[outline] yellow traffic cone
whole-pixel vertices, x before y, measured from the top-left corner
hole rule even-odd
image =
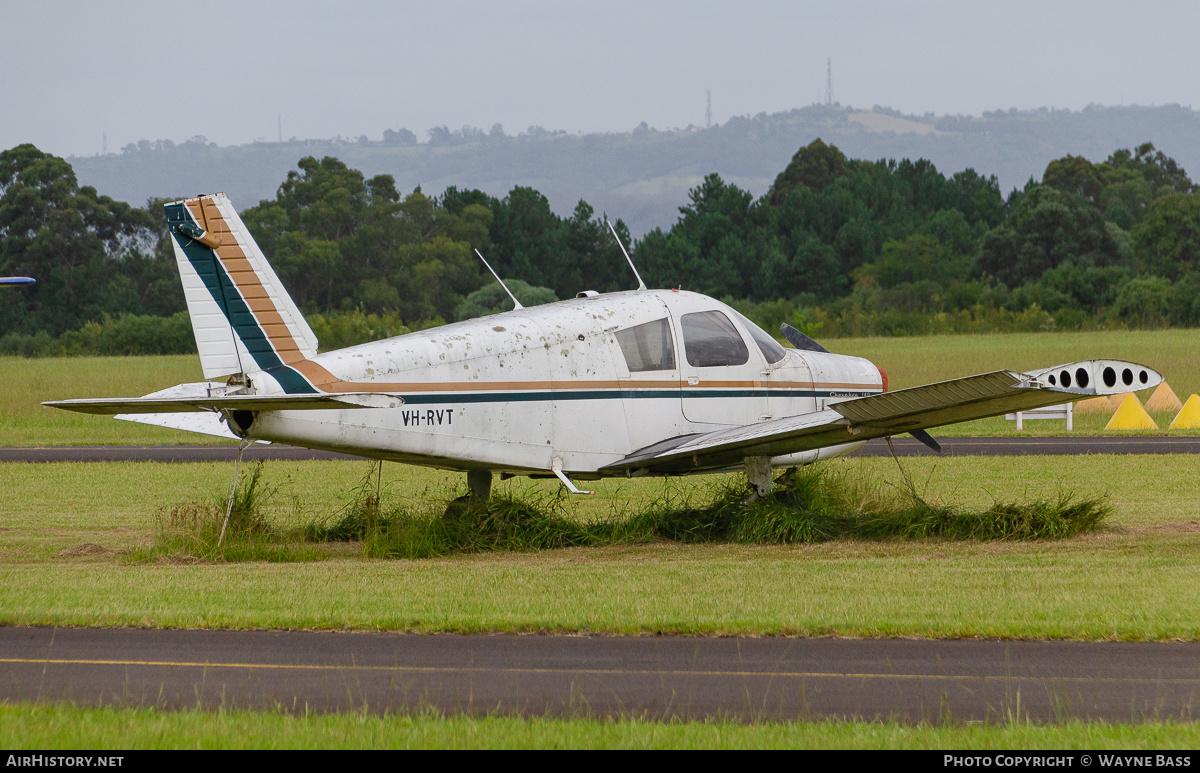
[[[1183,405],[1165,380],[1155,390],[1144,406],[1147,411],[1165,412],[1168,411],[1178,411],[1182,409]]]
[[[1128,395],[1133,394],[1132,392],[1127,392],[1125,393],[1120,393],[1112,395],[1107,398],[1113,410],[1118,409]]]
[[[1128,393],[1106,426],[1105,430],[1123,430],[1158,429],[1157,425],[1142,406],[1135,395]]]
[[[1200,396],[1192,394],[1183,406],[1182,409],[1171,423],[1168,429],[1191,429],[1200,428]]]

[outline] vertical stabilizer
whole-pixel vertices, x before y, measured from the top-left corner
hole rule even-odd
[[[316,356],[317,339],[246,228],[225,193],[199,196],[166,205],[167,218],[205,379],[261,370],[277,369]]]

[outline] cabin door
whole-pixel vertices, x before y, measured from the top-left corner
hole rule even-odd
[[[642,318],[650,318],[646,322],[611,331],[610,344],[624,411],[630,452],[669,438],[689,433],[691,429],[683,416],[679,400],[680,366],[681,353],[676,346],[677,322],[671,318],[668,307],[659,299],[647,298]]]
[[[764,362],[756,348],[750,346],[725,313],[719,310],[683,314],[679,318],[682,357],[681,368],[682,405],[684,415],[692,424],[735,426],[756,423],[769,415]]]

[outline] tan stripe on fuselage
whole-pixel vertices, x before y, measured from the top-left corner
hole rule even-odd
[[[342,380],[315,361],[305,359],[290,364],[316,387],[328,392],[448,392],[595,389],[666,389],[677,390],[690,388],[703,389],[721,388],[738,389],[752,388],[781,389],[793,389],[870,390],[879,389],[881,385],[841,382],[817,383],[813,382],[703,381],[693,387],[680,379],[658,380],[634,380],[630,379],[573,381],[403,382],[355,382]]]
[[[663,390],[684,391],[691,389],[761,389],[776,390],[793,389],[876,390],[880,388],[879,384],[792,382],[771,383],[759,381],[705,381],[693,386],[681,379],[657,380],[522,381],[454,382],[355,382],[341,380],[315,361],[302,360],[290,364],[314,385],[325,392],[393,392],[404,393],[511,391],[562,391],[592,389],[616,390],[621,389]]]

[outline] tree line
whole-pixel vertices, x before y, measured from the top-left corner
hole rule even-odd
[[[1041,179],[1002,196],[996,178],[968,169],[946,177],[927,160],[856,160],[818,139],[799,150],[761,198],[711,175],[691,191],[674,226],[649,232],[634,245],[620,219],[615,228],[650,287],[682,287],[726,299],[770,329],[785,320],[825,335],[903,334],[954,331],[1200,325],[1200,193],[1180,165],[1149,144],[1115,152],[1099,164],[1071,154],[1050,163]],[[418,188],[403,195],[390,175],[366,176],[333,157],[305,157],[282,183],[274,197],[242,212],[243,219],[327,347],[502,310],[512,304],[472,253],[481,251],[527,305],[574,296],[579,290],[617,291],[637,285],[602,215],[581,200],[570,217],[560,217],[538,190],[517,186],[502,198],[454,187],[431,197]],[[184,307],[160,198],[139,209],[79,185],[70,164],[29,144],[0,152],[0,275],[33,275],[39,284],[0,292],[0,353],[151,353],[191,348],[191,341],[179,334]]]

